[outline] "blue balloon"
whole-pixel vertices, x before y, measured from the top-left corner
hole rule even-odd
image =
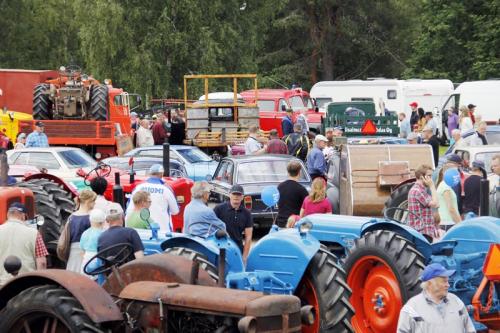
[[[460,174],[457,168],[451,168],[446,171],[443,178],[445,182],[448,186],[453,187],[460,183]]]
[[[277,186],[267,186],[265,187],[264,187],[261,193],[261,198],[265,205],[269,207],[273,207],[274,206],[278,203],[280,196]]]

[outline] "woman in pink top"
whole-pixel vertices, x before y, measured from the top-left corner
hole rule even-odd
[[[329,201],[326,197],[326,183],[324,179],[320,177],[313,179],[311,187],[311,191],[309,195],[304,200],[300,212],[300,218],[311,214],[320,213],[332,213],[332,207]]]

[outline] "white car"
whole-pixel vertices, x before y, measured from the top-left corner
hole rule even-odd
[[[44,169],[49,173],[66,180],[77,178],[76,171],[81,168],[85,171],[89,171],[97,165],[97,163],[91,156],[81,149],[70,147],[50,147],[46,148],[27,148],[7,151],[9,165],[28,165],[36,167],[41,170]]]

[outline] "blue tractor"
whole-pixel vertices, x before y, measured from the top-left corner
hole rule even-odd
[[[395,332],[400,310],[407,300],[421,291],[419,278],[424,267],[430,263],[441,263],[445,268],[457,270],[450,280],[450,291],[460,298],[472,313],[472,299],[483,278],[483,263],[491,245],[500,243],[500,219],[491,217],[480,217],[468,219],[450,229],[439,242],[431,244],[419,233],[409,226],[384,218],[359,217],[336,215],[315,214],[306,217],[298,222],[299,227],[303,224],[312,225],[310,233],[339,258],[347,274],[347,282],[352,290],[351,303],[356,311],[351,323],[357,333],[372,333]],[[493,318],[488,326],[491,329],[500,325],[500,309],[498,280],[495,287],[491,287],[488,295],[481,295],[481,300],[488,305],[488,315]],[[487,330],[486,326],[478,322],[474,322],[478,331]]]
[[[354,332],[351,323],[353,309],[349,302],[351,291],[345,280],[345,273],[338,263],[338,259],[309,234],[310,224],[304,223],[296,228],[280,230],[274,226],[269,233],[254,245],[248,257],[246,267],[243,263],[241,252],[236,244],[229,238],[224,230],[218,230],[208,235],[195,235],[176,233],[167,233],[165,237],[159,236],[154,224],[151,230],[139,230],[140,235],[145,247],[146,255],[165,252],[190,259],[207,272],[220,287],[263,292],[267,294],[292,294],[299,297],[303,306],[309,306],[315,317],[302,326],[302,332]]]

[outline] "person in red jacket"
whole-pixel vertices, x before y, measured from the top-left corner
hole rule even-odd
[[[157,119],[155,123],[152,128],[152,132],[155,146],[156,145],[162,145],[165,141],[168,138],[169,134],[166,129],[165,124],[165,118],[164,114],[161,113],[157,115]]]

